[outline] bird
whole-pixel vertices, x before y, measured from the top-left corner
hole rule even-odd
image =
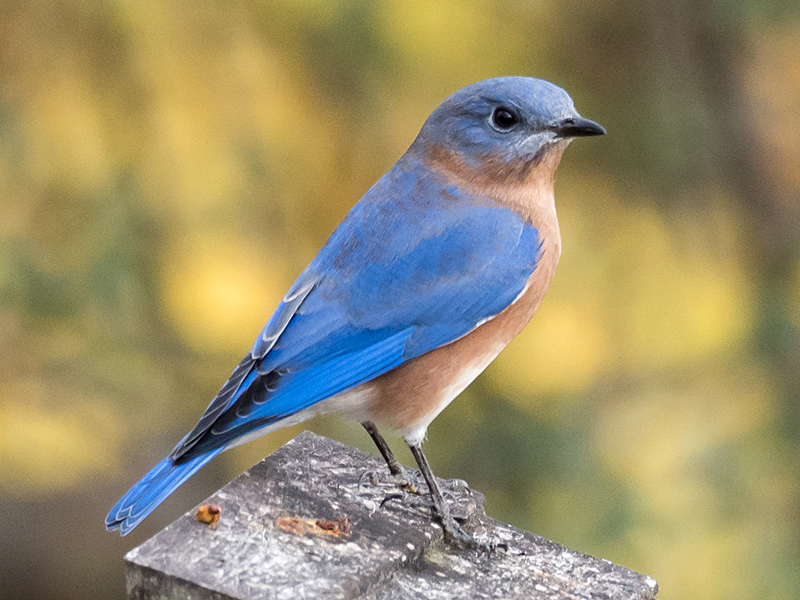
[[[352,208],[290,288],[247,353],[194,426],[177,445],[115,504],[105,520],[106,529],[127,535],[179,486],[221,452],[277,429],[299,423],[318,415],[337,412],[358,420],[373,439],[393,476],[406,476],[377,427],[389,428],[404,438],[424,478],[435,513],[448,541],[470,549],[487,546],[462,529],[453,517],[422,448],[428,426],[441,411],[472,382],[525,327],[539,307],[555,273],[562,247],[554,196],[555,171],[568,144],[576,138],[606,134],[604,127],[580,115],[567,92],[553,83],[531,76],[494,77],[463,87],[444,100],[428,117],[410,147]]]

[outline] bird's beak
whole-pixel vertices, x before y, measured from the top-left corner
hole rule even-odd
[[[563,119],[549,126],[548,129],[554,132],[561,137],[568,138],[593,136],[606,134],[606,130],[599,124],[591,120],[578,116]]]

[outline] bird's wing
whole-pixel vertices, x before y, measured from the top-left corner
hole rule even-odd
[[[196,426],[178,443],[170,454],[170,458],[176,459],[191,449],[216,420],[239,396],[240,390],[248,387],[258,373],[253,371],[257,359],[266,355],[286,328],[300,306],[319,280],[319,275],[310,275],[306,270],[292,286],[259,335],[252,350],[239,364],[206,409]]]
[[[246,434],[287,417],[329,397],[370,380],[421,354],[456,340],[508,307],[522,292],[540,257],[541,244],[537,230],[506,209],[453,202],[420,207],[399,215],[376,202],[357,205],[293,287],[260,336],[247,358],[240,364],[196,426],[173,451],[171,457],[182,461],[223,446]]]

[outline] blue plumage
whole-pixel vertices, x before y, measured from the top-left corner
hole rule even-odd
[[[322,400],[374,378],[426,352],[463,336],[480,322],[499,313],[519,295],[535,267],[540,244],[536,230],[507,208],[481,206],[475,203],[452,202],[443,183],[430,173],[410,174],[400,165],[390,172],[359,202],[291,289],[306,290],[299,305],[279,308],[243,363],[229,380],[239,387],[226,399],[224,392],[212,402],[195,429],[177,446],[170,458],[160,463],[133,489],[152,487],[155,491],[127,496],[113,509],[107,527],[125,532],[133,527],[119,523],[138,522],[195,471],[237,438],[297,413]],[[386,211],[383,199],[396,181],[427,200],[406,211]],[[376,229],[384,233],[379,238],[368,234]],[[475,292],[465,297],[465,287]]]
[[[106,518],[105,525],[108,531],[119,530],[121,535],[126,535],[132,530],[177,488],[224,449],[220,448],[213,451],[201,454],[186,462],[177,465],[169,456],[165,458],[152,469],[123,496],[111,510]]]
[[[106,528],[126,534],[184,481],[216,455],[242,438],[305,410],[326,399],[370,381],[439,348],[456,342],[512,305],[523,295],[542,257],[544,238],[533,219],[432,165],[431,152],[445,152],[454,165],[501,162],[504,169],[531,162],[545,148],[561,139],[547,129],[554,118],[575,114],[569,95],[550,83],[524,78],[503,78],[477,84],[455,94],[430,116],[414,144],[393,168],[376,183],[352,209],[315,258],[295,282],[243,361],[239,364],[192,431],[115,505],[106,519]],[[516,139],[492,123],[494,107],[501,101],[533,130]]]

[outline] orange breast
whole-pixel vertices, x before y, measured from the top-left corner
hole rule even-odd
[[[371,418],[400,432],[410,440],[420,441],[428,425],[499,353],[510,341],[520,333],[533,316],[540,305],[552,279],[561,253],[561,240],[555,209],[551,174],[540,173],[551,177],[540,178],[534,185],[509,187],[504,190],[494,189],[493,197],[501,204],[512,207],[538,228],[542,242],[542,253],[537,267],[520,297],[497,316],[456,341],[427,353],[368,383],[370,400],[368,409]]]

